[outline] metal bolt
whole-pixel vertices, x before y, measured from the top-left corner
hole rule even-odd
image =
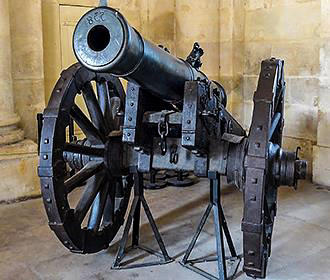
[[[45,184],[45,189],[48,189],[49,188],[49,184]]]
[[[187,124],[190,124],[191,122],[191,120],[187,120]]]
[[[130,105],[132,108],[134,106],[134,102],[131,102]]]
[[[267,79],[270,78],[271,74],[269,73],[267,73],[263,76]]]
[[[255,195],[251,197],[250,200],[251,201],[256,201],[256,196]]]
[[[48,144],[49,143],[49,139],[47,138],[45,139],[44,140],[44,144]]]
[[[186,140],[189,141],[190,140],[190,136],[186,136]]]
[[[44,154],[46,155],[43,155],[43,159],[46,160],[48,159],[48,155]]]
[[[47,198],[46,201],[47,203],[51,203],[52,199],[51,201],[51,198]]]
[[[131,133],[127,133],[127,136],[130,137],[131,135]]]

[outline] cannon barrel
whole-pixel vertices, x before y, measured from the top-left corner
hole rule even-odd
[[[208,79],[205,75],[192,66],[184,60],[175,57],[160,47],[155,45],[142,37],[127,21],[118,11],[108,7],[100,7],[87,12],[79,21],[74,32],[73,41],[73,46],[74,52],[79,62],[89,69],[98,72],[106,72],[136,82],[145,89],[165,101],[174,103],[179,102],[183,99],[185,82],[200,79]],[[219,84],[213,83],[214,86],[219,87]]]

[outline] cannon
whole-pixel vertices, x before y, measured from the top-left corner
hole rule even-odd
[[[265,277],[277,207],[277,191],[279,186],[290,186],[296,188],[298,180],[306,177],[306,161],[299,159],[297,151],[286,151],[281,147],[284,122],[284,98],[285,94],[284,61],[273,58],[262,61],[258,85],[253,99],[254,107],[251,125],[248,134],[226,109],[227,101],[225,89],[216,81],[211,81],[200,69],[203,50],[197,42],[186,59],[178,58],[170,54],[166,48],[155,45],[142,37],[140,33],[131,26],[120,12],[109,7],[98,7],[86,13],[76,25],[73,38],[73,50],[79,62],[64,70],[53,91],[48,105],[40,118],[40,160],[38,169],[41,185],[42,195],[50,226],[64,246],[74,253],[94,253],[108,247],[124,221],[130,198],[132,188],[141,178],[141,174],[157,170],[171,170],[179,172],[193,172],[197,177],[225,176],[228,182],[243,192],[244,212],[241,227],[243,232],[244,270],[249,276],[261,278]],[[128,81],[126,91],[121,82],[122,78]],[[81,196],[75,189],[85,186]],[[79,97],[84,103],[78,102]]]

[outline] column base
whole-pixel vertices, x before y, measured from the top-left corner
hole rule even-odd
[[[24,138],[24,131],[20,129],[16,129],[14,130],[10,130],[6,132],[0,134],[0,145],[6,145],[16,143],[23,140]],[[0,154],[1,156],[1,151]],[[0,148],[1,150],[1,146]]]
[[[0,145],[6,145],[16,143],[23,140],[24,138],[24,131],[20,129],[16,126],[20,119],[16,114],[12,114],[8,116],[6,114],[5,118],[0,119]],[[0,151],[0,155],[1,157],[1,153]]]
[[[28,197],[36,196],[40,194],[39,180],[37,174],[38,159],[37,150],[37,144],[30,140],[24,140],[14,144],[0,146],[0,171],[1,175],[0,186],[0,202],[8,202],[22,199]]]

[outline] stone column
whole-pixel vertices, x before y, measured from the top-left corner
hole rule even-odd
[[[203,64],[201,69],[210,79],[219,80],[219,57],[220,53],[219,34],[219,10],[220,12],[219,0],[205,1],[176,0],[176,48],[176,55],[185,59],[193,47],[194,42],[199,42],[205,53],[202,59]]]
[[[24,135],[23,131],[17,128],[16,125],[19,120],[19,116],[15,113],[14,108],[13,87],[12,83],[11,52],[11,48],[9,16],[9,11],[8,0],[1,0],[0,3],[0,145],[9,144],[17,142],[23,139]]]
[[[9,0],[9,7],[10,22],[11,38],[12,62],[12,74],[15,106],[16,112],[21,116],[20,126],[24,131],[25,137],[36,142],[37,138],[37,133],[36,114],[43,111],[45,105],[44,86],[43,36],[42,35],[42,17],[41,0],[26,0],[22,6],[22,0]]]
[[[25,114],[21,114],[23,112],[30,112],[27,100],[33,103],[33,100],[28,87],[17,87],[16,80],[11,76],[18,72],[31,73],[33,69],[26,64],[20,68],[12,62],[18,59],[17,54],[12,52],[13,48],[12,40],[17,34],[17,25],[12,22],[10,11],[14,0],[0,0],[0,172],[1,176],[0,185],[0,201],[10,201],[38,195],[40,191],[37,173],[37,165],[38,161],[37,150],[37,145],[32,140],[24,139],[24,134],[23,130],[17,128],[17,123],[22,121],[15,112],[17,108],[17,102],[22,102],[21,105],[20,115],[25,120]],[[28,26],[31,21],[31,17],[25,17],[21,15],[17,20],[19,24]],[[24,1],[24,6],[20,0],[20,7],[17,8],[16,15],[29,8],[29,1]],[[35,42],[28,41],[28,44],[21,42],[20,50],[35,48]],[[34,91],[34,95],[43,100],[44,93],[43,89]],[[18,57],[24,61],[28,61],[33,58],[28,52],[27,54]],[[36,126],[35,115],[33,111],[33,117],[28,120],[30,127]],[[37,36],[35,30],[26,30],[26,36],[32,37]],[[21,76],[24,81],[23,73]]]

